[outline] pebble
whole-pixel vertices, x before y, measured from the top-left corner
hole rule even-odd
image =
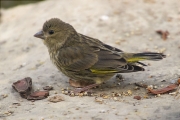
[[[161,95],[162,94],[157,94],[157,97],[160,97]]]
[[[117,97],[113,97],[113,98],[116,102],[118,99]]]
[[[165,85],[160,85],[162,87]]]
[[[106,111],[105,110],[101,110],[100,113],[105,113]]]
[[[103,15],[99,18],[104,21],[105,21],[109,19],[109,16],[105,15]]]
[[[150,85],[146,88],[150,89],[153,89],[153,85]]]
[[[170,83],[175,84],[176,82],[176,80],[171,80]]]
[[[127,91],[128,95],[132,95],[132,91],[130,90]]]
[[[177,93],[175,92],[172,92],[168,94],[172,95],[175,95]]]
[[[133,89],[138,90],[141,88],[137,86]]]
[[[157,86],[153,86],[154,89],[157,89]]]

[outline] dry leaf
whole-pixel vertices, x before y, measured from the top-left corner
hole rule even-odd
[[[164,88],[160,89],[152,90],[154,89],[148,89],[150,93],[155,94],[161,94],[166,93],[173,90],[177,88],[179,86],[177,84],[173,84],[171,85],[170,85]]]
[[[157,30],[156,32],[162,36],[160,37],[164,40],[166,40],[169,34],[169,32],[167,31]]]
[[[40,100],[48,97],[46,96],[49,96],[49,91],[36,91],[27,96],[27,99],[30,100]]]

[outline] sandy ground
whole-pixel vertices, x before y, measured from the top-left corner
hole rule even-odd
[[[113,0],[93,0],[89,1],[79,0],[74,1],[66,0],[51,0],[33,4],[19,6],[5,10],[1,10],[2,13],[0,27],[0,115],[0,120],[61,120],[70,119],[103,120],[117,119],[122,120],[180,120],[180,100],[169,94],[165,94],[158,97],[147,94],[147,90],[140,88],[140,90],[134,90],[135,87],[134,82],[142,82],[148,85],[154,85],[159,88],[170,84],[177,80],[180,75],[180,4],[179,0],[123,0],[119,1]],[[92,90],[98,96],[96,101],[94,96],[72,97],[61,93],[61,89],[69,87],[68,79],[56,69],[50,61],[47,50],[40,39],[34,38],[33,35],[42,28],[43,22],[53,17],[57,17],[73,25],[76,30],[81,33],[92,37],[97,38],[106,43],[114,46],[128,52],[161,51],[168,55],[167,58],[161,61],[148,61],[144,63],[151,65],[145,68],[147,71],[135,73],[122,74],[124,79],[121,83],[114,77],[98,88]],[[50,92],[50,96],[58,95],[62,96],[65,100],[61,102],[55,103],[50,102],[46,99],[33,102],[22,98],[12,88],[12,83],[27,76],[33,78],[33,88],[36,90],[48,85],[54,86],[54,90]],[[167,40],[162,40],[160,36],[155,31],[157,30],[165,30],[169,31],[170,35]],[[112,92],[119,93],[125,93],[130,89],[133,95],[129,96],[123,95],[115,98],[111,97]],[[139,95],[143,98],[140,100],[132,99],[135,95]],[[106,94],[111,96],[105,99],[99,95]],[[148,99],[143,97],[148,95]],[[18,105],[12,103],[20,103]],[[160,82],[164,80],[166,82]]]

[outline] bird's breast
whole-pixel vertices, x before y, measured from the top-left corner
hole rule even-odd
[[[50,57],[50,58],[52,62],[59,70],[64,71],[61,69],[63,69],[59,59],[60,59],[58,55],[58,52],[56,51],[49,51]]]

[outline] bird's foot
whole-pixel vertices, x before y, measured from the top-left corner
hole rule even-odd
[[[124,81],[124,79],[122,75],[121,74],[117,74],[116,76],[116,80],[120,81],[120,82]]]
[[[97,86],[99,85],[97,84],[93,84],[86,86],[82,88],[77,88],[72,91],[75,93],[75,94],[84,92],[88,90]]]

